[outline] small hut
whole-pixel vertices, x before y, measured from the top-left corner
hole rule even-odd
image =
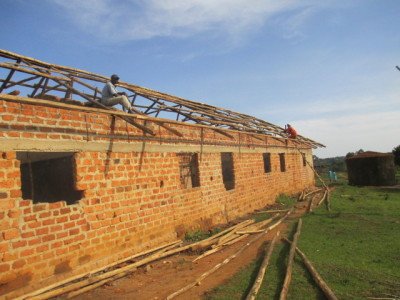
[[[377,186],[392,185],[396,185],[394,158],[393,154],[389,153],[383,153],[369,151],[360,153],[346,159],[346,163],[347,167],[349,184],[354,185]]]

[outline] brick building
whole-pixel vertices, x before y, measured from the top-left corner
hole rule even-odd
[[[129,93],[139,114],[131,115],[115,109],[106,109],[97,104],[99,89],[108,78],[75,69],[52,65],[5,51],[0,51],[2,74],[0,94],[0,295],[14,289],[45,280],[49,281],[94,268],[176,239],[182,237],[186,231],[224,223],[272,203],[279,194],[295,194],[314,184],[313,172],[304,159],[312,164],[312,149],[323,145],[301,136],[294,140],[286,139],[282,128],[253,117],[172,96],[121,82],[120,87]],[[16,95],[15,88],[28,96]],[[176,120],[167,119],[173,113]]]

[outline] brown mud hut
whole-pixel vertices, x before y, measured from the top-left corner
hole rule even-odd
[[[396,184],[394,158],[393,154],[389,153],[383,153],[368,151],[366,152],[360,153],[346,159],[349,184],[361,186],[390,186]]]
[[[295,194],[315,184],[313,170],[303,161],[304,156],[312,166],[312,150],[323,145],[300,135],[295,139],[287,139],[283,128],[251,116],[225,109],[185,99],[124,82],[118,83],[120,91],[125,91],[137,113],[130,114],[100,105],[101,90],[108,77],[68,67],[51,64],[0,49],[0,296],[16,289],[32,289],[101,267],[143,251],[181,238],[187,231],[225,223],[272,203],[279,194]]]

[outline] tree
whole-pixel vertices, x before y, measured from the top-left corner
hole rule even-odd
[[[399,166],[400,166],[400,145],[399,145],[393,149],[392,152],[394,156],[394,160],[396,165]]]

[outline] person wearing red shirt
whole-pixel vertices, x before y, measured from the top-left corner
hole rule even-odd
[[[296,139],[297,135],[297,131],[289,124],[288,123],[286,127],[285,125],[285,129],[284,132],[287,133],[289,138]]]

